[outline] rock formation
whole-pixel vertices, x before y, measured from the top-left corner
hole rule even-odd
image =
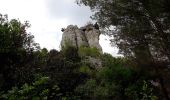
[[[67,45],[76,47],[77,48],[81,47],[82,46],[88,47],[91,48],[97,48],[99,51],[100,52],[102,53],[102,49],[99,43],[99,40],[100,32],[98,28],[96,28],[96,25],[90,24],[88,25],[87,25],[83,27],[79,28],[75,25],[76,26],[72,25],[69,25],[65,30],[63,27],[62,31],[63,33],[62,37],[61,46],[63,48],[67,46]]]

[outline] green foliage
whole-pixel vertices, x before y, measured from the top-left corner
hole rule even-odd
[[[69,47],[71,48],[68,48],[59,52],[59,51],[54,50],[50,50],[47,57],[47,65],[43,68],[42,72],[45,76],[49,76],[50,78],[51,83],[56,84],[60,87],[60,90],[62,94],[62,97],[70,98],[74,97],[74,91],[75,87],[83,81],[84,77],[81,77],[81,74],[83,74],[79,72],[80,60],[81,60],[79,56],[78,57],[77,49],[73,47]]]
[[[131,99],[136,100],[158,100],[158,99],[153,93],[153,88],[150,83],[144,80],[144,81],[137,84],[138,85],[133,85],[129,87],[125,90],[126,92],[125,91],[126,95],[128,95]]]
[[[164,60],[159,60],[167,57],[167,61],[170,60],[170,48],[169,44],[170,40],[170,28],[168,27],[170,22],[170,12],[168,11],[170,4],[169,0],[156,0],[158,1],[150,0],[104,0],[76,0],[78,4],[83,4],[90,7],[93,12],[94,10],[94,15],[91,17],[94,19],[98,22],[108,36],[111,36],[111,43],[115,45],[119,48],[119,53],[120,53],[127,57],[134,58],[138,64],[139,67],[143,67],[147,68],[156,61],[160,61],[164,62]]]
[[[126,54],[125,57],[120,57],[116,58],[108,54],[101,54],[96,48],[92,48],[84,47],[76,48],[68,44],[60,51],[54,49],[49,51],[46,48],[40,49],[36,43],[34,43],[32,35],[27,33],[26,29],[30,27],[29,22],[22,23],[18,20],[14,19],[9,21],[7,16],[0,16],[0,57],[1,61],[0,70],[0,99],[9,100],[48,100],[46,99],[53,100],[156,100],[162,97],[164,98],[159,91],[159,89],[156,90],[154,86],[149,81],[156,79],[159,75],[158,79],[161,79],[160,71],[157,76],[156,76],[152,74],[157,74],[158,69],[150,70],[146,69],[152,60],[150,59],[155,56],[150,55],[150,51],[149,46],[153,46],[153,42],[156,48],[155,44],[160,45],[160,43],[167,44],[162,41],[162,37],[157,33],[158,36],[155,36],[151,33],[154,31],[148,32],[151,27],[145,18],[147,16],[139,16],[132,11],[141,10],[139,9],[133,9],[126,4],[127,2],[130,6],[133,2],[118,0],[118,4],[108,0],[104,1],[100,0],[79,0],[83,3],[92,7],[92,9],[99,9],[96,18],[106,18],[104,19],[99,19],[101,25],[103,24],[105,26],[116,25],[117,33],[115,33],[115,40],[119,48]],[[86,56],[90,56],[94,58],[100,59],[102,62],[102,68],[95,69],[86,62]],[[140,70],[134,70],[136,66],[145,67]],[[145,37],[147,36],[150,39],[155,39],[151,42],[148,42]],[[145,7],[149,4],[143,2]],[[138,8],[138,4],[134,4],[135,7]],[[130,10],[124,10],[123,6]],[[153,7],[159,11],[154,5],[150,6]],[[163,85],[164,80],[160,80]],[[155,40],[160,39],[159,43]],[[149,12],[152,9],[148,8]],[[114,17],[117,15],[118,18]],[[115,9],[110,9],[112,7]],[[108,16],[107,14],[112,14]],[[144,24],[145,26],[141,28]],[[155,53],[160,52],[156,51]],[[133,56],[132,58],[129,56]],[[34,76],[38,74],[38,76]],[[127,17],[132,16],[129,18]],[[48,77],[41,77],[46,76]]]
[[[153,89],[151,83],[149,86],[149,82],[145,83],[145,78],[141,77],[143,76],[137,76],[140,74],[134,70],[131,69],[127,63],[127,60],[124,58],[115,58],[108,54],[104,54],[103,56],[102,54],[103,67],[99,71],[95,72],[96,76],[94,76],[87,80],[84,84],[80,85],[76,88],[76,92],[80,94],[82,97],[82,98],[98,100],[113,100],[111,99],[118,100],[156,100],[154,95],[153,93]],[[87,72],[87,69],[84,68],[83,71]],[[143,82],[144,80],[144,84]]]
[[[11,87],[16,85],[20,85],[31,80],[33,74],[35,70],[34,62],[33,59],[34,59],[33,55],[33,51],[35,51],[39,50],[39,48],[38,44],[34,42],[33,38],[35,37],[29,33],[27,33],[27,28],[31,27],[27,20],[25,23],[22,23],[18,20],[15,19],[9,20],[7,15],[1,15],[0,13],[0,57],[1,61],[0,74],[2,77],[2,85],[0,88],[5,89],[10,89]]]
[[[82,73],[92,76],[92,74],[95,74],[93,73],[94,71],[87,66],[80,66],[80,70],[79,68],[80,73]]]
[[[1,15],[0,18],[0,52],[3,53],[8,53],[13,50],[15,50],[15,51],[24,49],[29,50],[33,50],[39,48],[35,42],[34,44],[33,38],[34,38],[32,34],[27,33],[26,29],[30,27],[30,23],[29,25],[28,21],[25,21],[25,23],[21,23],[19,20],[13,19],[9,21],[7,15]]]
[[[26,83],[22,86],[20,87],[22,88],[14,87],[13,86],[12,90],[8,90],[8,93],[4,94],[3,95],[2,93],[0,98],[6,100],[31,100],[29,99],[36,100],[47,100],[49,95],[49,93],[50,91],[47,83],[49,82],[49,78],[47,77],[43,77],[39,78],[34,82],[31,84],[30,85]],[[55,89],[55,94],[57,94],[59,89],[59,87],[57,86],[53,86],[54,91]]]
[[[79,93],[84,97],[88,97],[87,98],[90,96],[94,96],[94,92],[96,87],[96,81],[91,79],[90,80],[86,80],[88,81],[83,85],[78,86],[75,91]]]
[[[149,100],[147,99],[152,100],[157,100],[157,97],[153,95],[153,90],[150,86],[149,88],[149,84],[145,81],[144,80],[142,88],[142,92],[140,94],[142,95],[142,99],[140,100]]]
[[[78,49],[72,46],[69,46],[63,50],[62,51],[64,55],[68,61],[71,60],[71,61],[76,62],[80,61],[80,58],[78,54]]]
[[[144,78],[151,77],[153,76],[148,74],[153,73],[151,72],[157,73],[154,77],[160,78],[165,77],[162,79],[169,80],[169,78],[165,78],[166,75],[163,76],[162,73],[164,73],[168,74],[167,72],[163,72],[163,68],[168,69],[170,58],[170,44],[169,46],[170,40],[170,27],[169,29],[170,21],[170,14],[169,10],[170,6],[170,1],[168,0],[156,0],[158,1],[152,0],[76,0],[78,4],[83,4],[90,7],[93,12],[94,10],[94,16],[93,14],[92,19],[96,20],[103,29],[104,32],[109,36],[111,36],[111,43],[115,45],[119,48],[119,53],[123,54],[125,58],[126,57],[133,62],[134,62],[136,68],[137,66],[140,71],[139,71],[139,76],[142,76]],[[166,100],[169,100],[170,98],[168,95],[168,91],[169,85],[165,86],[166,83],[162,82],[161,86],[163,90],[162,91],[162,92],[165,96]],[[140,72],[144,72],[143,74],[141,73]]]
[[[95,57],[99,57],[100,55],[100,53],[97,48],[81,47],[80,47],[78,51],[78,54],[82,57],[88,56]]]
[[[65,46],[61,45],[61,50],[64,51],[68,48],[72,47],[77,48],[73,46],[71,40],[69,39],[64,41],[64,45]]]

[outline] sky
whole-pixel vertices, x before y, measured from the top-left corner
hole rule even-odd
[[[76,25],[80,27],[86,24],[87,22],[92,21],[89,17],[93,14],[88,7],[76,5],[75,0],[0,0],[0,13],[3,14],[8,14],[8,19],[14,19],[12,18],[18,19],[22,22],[27,21],[29,21],[31,25],[31,28],[27,30],[32,33],[35,36],[34,41],[40,44],[41,48],[46,48],[49,49],[47,50],[54,49],[60,50],[60,43],[62,36],[61,28],[65,28],[69,25]],[[117,51],[118,53],[118,49],[115,47],[111,47],[110,44],[109,40],[107,36],[101,35],[100,38],[100,45],[102,46],[103,52],[109,53],[113,55],[114,56],[118,56]]]

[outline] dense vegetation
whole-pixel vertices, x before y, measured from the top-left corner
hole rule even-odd
[[[170,73],[168,68],[170,57],[170,49],[169,45],[170,39],[169,23],[170,19],[170,14],[169,10],[170,4],[169,0],[156,0],[158,1],[150,0],[76,0],[80,4],[84,4],[91,7],[95,14],[93,17],[100,25],[107,35],[115,37],[110,41],[113,43],[120,49],[120,53],[124,55],[123,57],[113,57],[109,54],[102,54],[98,52],[96,48],[91,48],[83,47],[77,48],[70,46],[68,46],[60,51],[54,49],[49,51],[45,48],[41,49],[38,44],[33,41],[34,37],[26,30],[31,26],[27,21],[23,23],[16,19],[8,20],[7,15],[0,15],[0,99],[5,100],[169,100],[170,86],[169,87]],[[97,68],[87,61],[88,57],[99,59],[103,67]]]

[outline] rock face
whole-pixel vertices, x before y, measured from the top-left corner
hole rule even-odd
[[[62,29],[63,34],[62,37],[61,46],[62,48],[68,46],[68,45],[70,46],[74,46],[78,48],[82,46],[88,47],[91,48],[97,48],[99,51],[100,52],[102,53],[102,49],[99,43],[99,39],[100,33],[99,29],[94,26],[95,25],[93,25],[91,24],[87,25],[83,27],[79,28],[75,25],[76,26],[72,25],[67,26],[67,28],[66,29]]]

